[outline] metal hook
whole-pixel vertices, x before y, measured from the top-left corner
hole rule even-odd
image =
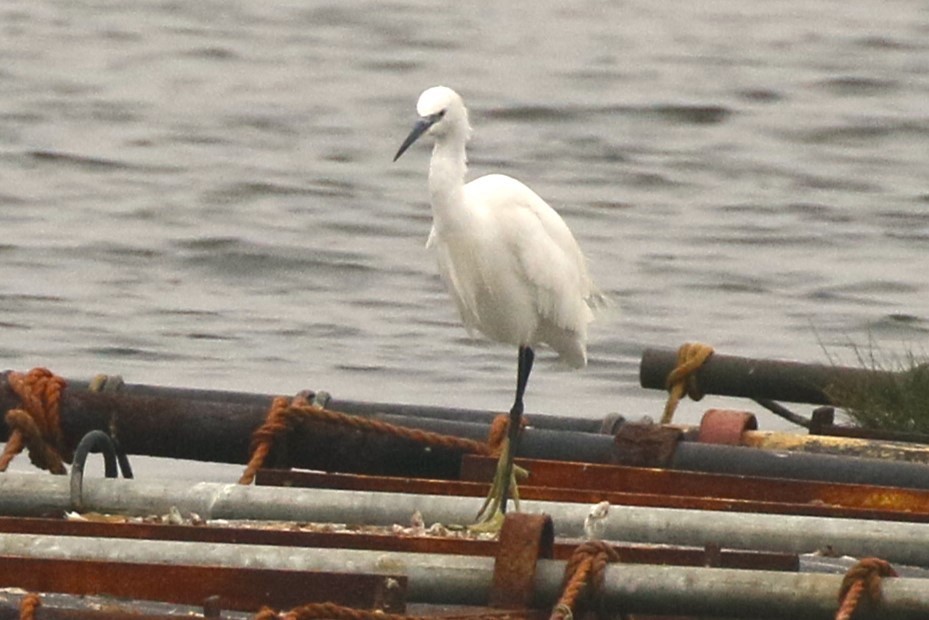
[[[121,469],[124,478],[132,478],[132,472],[126,455],[109,435],[99,430],[93,430],[84,435],[75,450],[70,480],[70,499],[72,509],[79,511],[83,509],[83,499],[82,495],[84,470],[87,457],[90,452],[102,452],[104,457],[105,473],[106,478],[116,478]]]

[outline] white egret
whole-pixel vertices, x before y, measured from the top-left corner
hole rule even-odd
[[[518,347],[518,367],[515,400],[511,409],[507,443],[501,455],[490,496],[478,520],[497,524],[505,511],[513,470],[512,462],[520,429],[524,394],[534,359],[533,347],[541,343],[551,346],[567,364],[579,368],[586,365],[587,326],[593,320],[593,310],[603,298],[593,285],[583,255],[571,231],[556,211],[526,185],[506,175],[492,174],[464,183],[467,168],[466,145],[472,132],[462,98],[448,87],[438,86],[424,90],[417,103],[419,119],[395,155],[394,162],[423,134],[434,140],[428,178],[433,224],[426,246],[436,251],[440,276],[456,304],[468,332],[479,331],[491,339]]]

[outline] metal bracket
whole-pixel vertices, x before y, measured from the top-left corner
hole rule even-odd
[[[493,582],[489,603],[491,607],[507,609],[528,609],[533,601],[536,564],[539,559],[549,559],[553,557],[554,534],[552,520],[548,515],[517,513],[511,513],[506,515],[500,534],[498,551],[495,560]]]
[[[627,422],[620,427],[614,436],[615,449],[612,464],[639,467],[667,467],[673,457],[678,444],[684,434],[677,428],[645,422],[631,423]]]

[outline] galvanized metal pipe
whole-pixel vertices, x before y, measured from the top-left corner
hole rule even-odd
[[[53,559],[87,559],[132,562],[327,571],[354,573],[406,574],[409,601],[440,604],[485,605],[490,595],[494,558],[431,554],[389,553],[378,551],[300,548],[245,545],[155,541],[135,541],[129,546],[112,539],[0,534],[0,555]],[[608,612],[735,616],[754,615],[793,618],[833,618],[837,607],[836,594],[842,577],[833,575],[645,565],[611,565],[606,569],[601,608]],[[882,613],[895,618],[924,618],[929,611],[929,588],[923,580],[900,578],[884,581]],[[552,606],[560,593],[565,562],[542,559],[537,566],[534,603],[540,606]]]
[[[473,498],[423,495],[244,486],[231,484],[105,479],[84,480],[84,504],[87,510],[138,515],[165,514],[174,506],[184,514],[193,512],[207,519],[243,519],[388,525],[407,522],[418,509],[427,523],[463,524],[473,522],[479,502]],[[603,524],[602,538],[609,540],[699,546],[712,542],[726,548],[805,553],[829,546],[838,553],[856,556],[876,555],[892,562],[929,567],[929,524],[850,519],[720,512],[712,511],[613,506]],[[0,511],[11,516],[32,516],[58,514],[69,509],[69,484],[64,477],[8,474],[0,476]],[[571,538],[584,538],[584,523],[590,509],[587,505],[524,500],[523,511],[545,513],[553,517],[556,535]]]
[[[697,382],[703,392],[712,394],[816,404],[832,404],[826,393],[828,387],[839,382],[851,382],[873,380],[876,371],[865,369],[801,363],[787,361],[754,359],[714,353],[696,373]],[[642,387],[665,390],[668,375],[678,364],[677,350],[647,349],[643,352],[640,364],[640,383]]]
[[[713,616],[731,618],[761,618],[834,619],[838,607],[837,594],[842,577],[817,574],[799,574],[700,568],[651,566],[609,566],[605,574],[602,603],[604,609],[653,615]],[[924,580],[912,579],[895,579],[883,581],[883,605],[875,610],[868,610],[866,605],[855,615],[855,619],[926,618],[929,591]]]
[[[407,594],[410,601],[455,604],[483,604],[492,582],[493,558],[449,555],[341,549],[323,549],[261,545],[248,545],[170,541],[134,540],[130,544],[111,538],[51,536],[20,534],[0,534],[0,555],[50,559],[90,560],[207,566],[246,567],[256,569],[301,570],[377,574],[405,574],[409,578]]]

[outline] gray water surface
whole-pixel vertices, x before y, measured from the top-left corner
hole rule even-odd
[[[0,363],[10,369],[45,365],[67,377],[119,372],[127,381],[290,394],[304,388],[326,389],[341,398],[507,409],[515,380],[515,350],[467,337],[437,277],[433,259],[423,247],[431,223],[426,190],[427,147],[418,145],[394,165],[390,160],[415,118],[415,101],[423,88],[442,83],[463,93],[476,131],[470,150],[473,175],[499,171],[524,180],[561,212],[588,255],[595,278],[617,305],[592,328],[588,369],[568,372],[542,351],[529,387],[527,409],[567,415],[659,415],[664,396],[639,389],[636,374],[642,348],[700,340],[730,354],[826,362],[829,354],[854,363],[851,344],[877,343],[886,354],[924,350],[929,330],[929,5],[921,1],[791,1],[774,3],[645,1],[496,3],[376,2],[12,0],[0,5]],[[679,420],[694,423],[709,405],[750,406],[744,402],[711,399],[682,405]],[[762,417],[763,428],[785,427],[777,418]]]

